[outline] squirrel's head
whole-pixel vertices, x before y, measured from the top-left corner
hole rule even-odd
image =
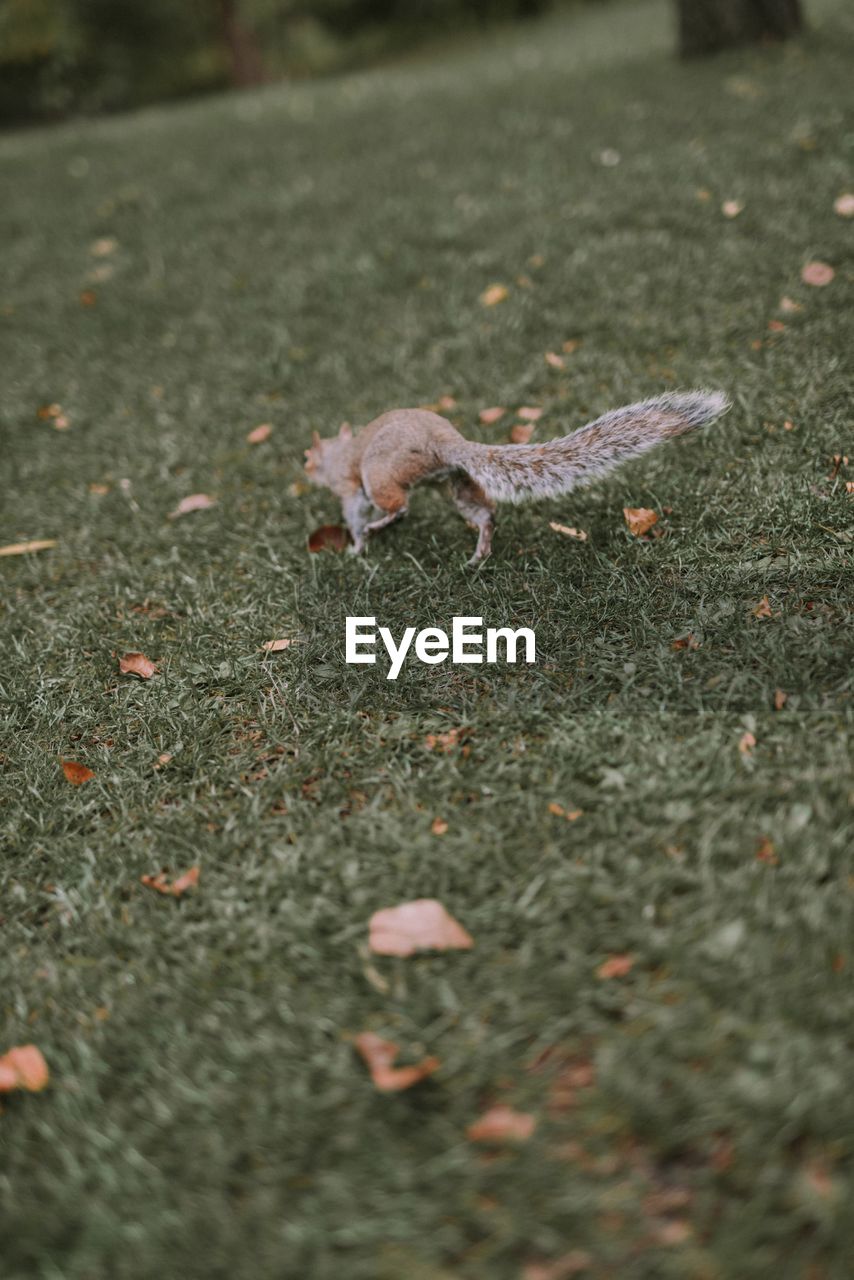
[[[317,431],[313,432],[311,446],[305,450],[305,459],[304,467],[306,474],[311,482],[321,486],[329,484],[337,472],[346,469],[345,455],[352,436],[352,431],[348,423],[343,423],[337,437],[322,439]]]

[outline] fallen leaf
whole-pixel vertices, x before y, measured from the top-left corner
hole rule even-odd
[[[760,837],[757,843],[756,860],[767,863],[770,865],[777,865],[778,861],[774,845],[768,836]]]
[[[122,674],[134,674],[145,680],[149,679],[156,674],[158,669],[154,662],[141,653],[137,652],[128,652],[119,659],[119,669]]]
[[[724,216],[729,219],[734,219],[743,211],[744,207],[743,202],[736,200],[727,200],[722,203],[721,209]]]
[[[479,411],[479,420],[485,425],[491,425],[497,422],[506,414],[507,410],[503,407],[496,406],[494,407],[486,408]]]
[[[173,758],[172,754],[168,752],[163,752],[158,757],[154,767],[157,769],[161,768],[168,764]]]
[[[54,402],[39,407],[36,412],[40,420],[47,421],[59,417],[62,413],[62,408],[60,404]]]
[[[761,600],[751,611],[754,617],[760,620],[773,617],[773,613],[767,594]]]
[[[625,953],[612,955],[597,968],[596,975],[599,979],[606,980],[625,976],[632,968],[635,961],[632,955]]]
[[[169,513],[169,518],[174,519],[196,511],[209,508],[216,504],[216,500],[203,492],[186,496],[180,501],[175,509]]]
[[[468,731],[463,727],[455,727],[443,733],[429,734],[425,735],[424,744],[428,750],[438,750],[447,755],[453,748],[459,744]]]
[[[778,333],[785,331],[786,326],[783,322],[777,319],[771,319],[768,323],[768,327],[769,331]]]
[[[783,690],[777,687],[774,694],[774,707],[776,711],[781,711],[784,707],[788,699],[788,694]]]
[[[693,1230],[690,1223],[682,1219],[672,1219],[663,1222],[657,1227],[654,1234],[658,1244],[671,1247],[686,1243],[692,1236]]]
[[[165,872],[159,872],[154,875],[144,875],[140,877],[141,883],[145,886],[165,895],[179,897],[192,888],[197,887],[200,875],[200,865],[195,865],[179,876],[173,881],[169,880]]]
[[[557,522],[550,521],[549,526],[553,531],[567,537],[584,542],[588,540],[588,536],[587,532],[577,528],[563,525]]]
[[[543,414],[544,410],[540,407],[528,406],[523,406],[517,410],[517,416],[522,419],[529,422],[535,422],[539,420]]]
[[[801,279],[805,284],[815,287],[823,287],[831,283],[835,276],[835,269],[828,264],[821,261],[811,261],[804,266],[801,272]]]
[[[495,284],[488,287],[480,296],[480,301],[483,306],[490,307],[494,306],[506,300],[509,295],[507,287],[501,284]]]
[[[79,299],[81,305],[88,307],[95,306],[97,299],[97,295],[93,290],[87,289],[80,292]]]
[[[281,652],[288,648],[292,642],[292,638],[283,638],[279,639],[275,639],[264,642],[261,647],[263,651],[272,652]]]
[[[572,354],[582,346],[582,340],[577,338],[566,340],[562,345],[562,351],[567,354]]]
[[[591,1269],[593,1265],[593,1259],[590,1254],[582,1250],[573,1250],[550,1262],[527,1263],[523,1270],[521,1280],[570,1280],[580,1273]]]
[[[454,396],[447,394],[440,396],[438,403],[438,408],[444,411],[451,411],[457,407],[457,402]]]
[[[94,772],[84,765],[77,762],[62,759],[61,763],[64,775],[68,782],[75,786],[78,786],[92,779],[96,776]]]
[[[563,818],[570,822],[573,822],[583,815],[583,810],[579,809],[566,810],[563,806],[556,802],[550,802],[548,805],[548,812],[555,816]]]
[[[106,484],[98,482],[91,482],[88,487],[90,493],[100,496],[104,496],[110,492],[110,486]]]
[[[695,650],[699,649],[700,643],[692,632],[687,634],[673,641],[671,647],[675,650],[680,650],[684,649]]]
[[[529,442],[535,428],[534,424],[529,423],[525,424],[520,423],[512,425],[509,435],[510,441],[517,444],[525,444]]]
[[[784,295],[781,299],[778,308],[784,314],[795,314],[803,309],[802,305],[788,296]]]
[[[653,509],[639,508],[624,508],[623,512],[626,524],[630,533],[638,538],[644,534],[658,522],[659,516]]]
[[[850,496],[854,496],[854,480],[847,480],[845,484],[846,493]]]
[[[545,353],[545,362],[551,367],[558,369],[563,369],[565,366],[565,361],[563,357],[554,352],[548,351],[550,352]]]
[[[369,949],[376,954],[386,955],[409,956],[420,950],[470,949],[474,944],[470,935],[446,910],[436,899],[419,899],[375,912],[369,922]]]
[[[507,1105],[498,1105],[488,1110],[476,1121],[467,1127],[466,1136],[471,1142],[493,1143],[526,1141],[530,1138],[536,1126],[536,1118],[530,1114],[517,1111]]]
[[[116,249],[118,244],[117,239],[110,237],[104,237],[95,240],[90,246],[90,254],[95,257],[103,257],[111,255]]]
[[[440,1060],[433,1056],[422,1059],[420,1063],[408,1066],[393,1067],[401,1048],[394,1042],[384,1039],[372,1032],[362,1032],[354,1038],[354,1045],[368,1067],[373,1082],[377,1089],[383,1092],[395,1092],[407,1089],[435,1072],[440,1065]]]
[[[28,1044],[14,1047],[0,1057],[0,1093],[21,1089],[32,1092],[38,1092],[44,1089],[49,1081],[49,1070],[41,1051],[34,1045]]]
[[[541,269],[545,264],[545,256],[539,253],[534,253],[528,260],[528,265],[534,269]]]
[[[272,432],[272,425],[268,423],[262,423],[249,431],[246,437],[247,442],[254,445],[265,442],[270,436]]]
[[[706,188],[698,188],[695,193],[697,200],[704,203],[710,201],[711,197],[711,192]]]
[[[739,752],[743,755],[749,755],[756,746],[756,738],[752,732],[746,731],[740,738],[738,746]]]
[[[784,420],[783,425],[784,430],[791,431],[795,429],[794,423],[790,420]]]
[[[350,540],[348,530],[341,525],[323,525],[313,531],[308,540],[308,550],[312,553],[328,550],[338,552],[345,550]]]
[[[57,540],[53,539],[43,539],[0,546],[0,556],[13,556],[33,553],[52,548],[57,545]]]
[[[606,167],[613,167],[618,166],[621,160],[621,156],[619,152],[612,148],[605,148],[599,154],[599,159],[601,164]]]
[[[449,829],[447,821],[437,816],[434,819],[431,825],[431,831],[434,835],[441,836],[447,833],[448,829]]]
[[[838,216],[848,218],[854,217],[854,193],[844,193],[837,197],[833,206],[834,210]]]

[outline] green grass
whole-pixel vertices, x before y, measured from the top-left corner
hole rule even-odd
[[[187,1277],[516,1280],[528,1265],[585,1250],[593,1277],[848,1278],[852,1254],[854,805],[852,771],[852,500],[830,457],[854,449],[851,403],[852,229],[831,207],[851,184],[854,28],[842,0],[817,3],[803,43],[682,66],[671,57],[667,7],[644,2],[555,18],[432,63],[2,138],[2,542],[54,537],[54,551],[1,562],[3,739],[0,888],[0,1049],[32,1040],[51,1063],[50,1090],[7,1098],[0,1120],[0,1270],[4,1280]],[[474,537],[432,494],[419,495],[410,520],[378,537],[365,560],[305,553],[306,533],[335,516],[329,494],[293,491],[310,431],[453,394],[455,422],[482,439],[478,408],[542,404],[541,439],[624,401],[695,384],[725,387],[735,404],[725,421],[565,500],[502,514],[493,558],[475,575],[463,567]],[[371,613],[396,632],[470,613],[536,628],[537,667],[406,667],[399,681],[343,663],[343,617]],[[366,922],[375,909],[422,895],[440,898],[477,939],[473,952],[368,963]],[[434,1080],[395,1098],[376,1094],[347,1037],[368,1027],[443,1061]],[[465,1141],[466,1124],[499,1099],[540,1117],[531,1142],[489,1158]],[[530,1070],[544,1050],[592,1063],[595,1077],[569,1107],[550,1104],[552,1069]],[[140,887],[142,873],[202,864],[200,891],[175,902]],[[629,538],[622,506],[671,507],[656,541]],[[131,648],[160,661],[161,675],[145,684],[117,674],[116,656]],[[116,238],[112,277],[92,284],[91,241]],[[195,490],[216,494],[219,506],[170,523],[166,513]],[[425,734],[465,726],[467,751],[428,751]],[[811,257],[836,267],[828,289],[806,289],[798,273]],[[63,780],[58,756],[89,764],[98,778],[75,790]],[[618,951],[636,958],[627,977],[602,982],[596,968]],[[767,330],[784,293],[804,305],[777,334]],[[571,336],[583,340],[561,373],[543,359]],[[507,302],[485,310],[477,298],[494,281],[511,286]],[[35,410],[56,400],[72,424],[58,433]],[[274,424],[271,442],[252,449],[243,437],[262,420]],[[280,634],[303,642],[271,659],[258,646]],[[549,519],[586,528],[585,545],[554,535]],[[551,801],[585,812],[572,824],[548,812]],[[761,838],[774,842],[776,866],[755,858]],[[745,202],[738,219],[721,217],[724,199]],[[774,617],[751,615],[766,594]],[[691,630],[700,648],[672,649]]]

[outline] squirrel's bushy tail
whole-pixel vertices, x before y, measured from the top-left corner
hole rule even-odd
[[[685,393],[673,393],[613,410],[566,436],[536,445],[516,445],[490,446],[468,441],[458,463],[493,501],[518,502],[556,497],[607,473],[620,464],[671,438],[713,421],[730,407],[723,392],[692,391]]]

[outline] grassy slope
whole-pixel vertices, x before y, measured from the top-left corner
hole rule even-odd
[[[53,1066],[49,1093],[12,1099],[0,1119],[0,1234],[3,1277],[518,1277],[525,1263],[585,1248],[596,1276],[847,1276],[852,1247],[851,971],[852,877],[851,499],[827,479],[830,455],[851,446],[852,227],[832,215],[833,198],[851,184],[852,25],[830,1],[803,46],[682,67],[671,60],[664,7],[617,5],[500,37],[441,63],[2,139],[3,506],[0,540],[57,536],[54,553],[1,563],[5,727],[0,888],[0,1046],[36,1040]],[[493,559],[474,577],[462,568],[473,538],[430,494],[360,562],[304,554],[305,533],[333,512],[324,494],[290,495],[309,431],[453,393],[468,431],[484,404],[543,404],[542,436],[669,385],[724,385],[736,402],[726,422],[566,501],[504,515]],[[409,668],[399,681],[343,665],[343,616],[371,612],[396,630],[469,613],[535,625],[542,657],[536,669]],[[364,965],[365,920],[375,908],[418,895],[440,896],[477,938],[472,954],[380,963],[385,993]],[[344,1036],[366,1026],[444,1060],[435,1082],[394,1099],[375,1095]],[[486,1162],[464,1142],[466,1123],[497,1097],[542,1117],[527,1147]],[[571,1107],[547,1109],[548,1077],[525,1066],[556,1044],[596,1068]],[[138,887],[143,871],[203,863],[201,891],[177,904]],[[663,539],[633,543],[622,529],[622,505],[672,506]],[[96,236],[120,242],[94,306],[80,307]],[[116,677],[114,655],[131,647],[160,659],[164,674],[146,685]],[[182,495],[216,492],[220,506],[172,525],[164,517]],[[469,754],[426,751],[425,733],[467,725]],[[798,271],[814,255],[837,267],[828,290],[805,290]],[[75,791],[58,771],[58,754],[88,762],[98,779]],[[595,967],[621,950],[637,957],[627,978],[599,982]],[[776,337],[766,329],[784,292],[805,304]],[[264,662],[261,641],[300,631],[300,650]],[[47,400],[63,404],[72,428],[59,434],[34,416]],[[569,336],[584,340],[561,374],[542,359]],[[486,312],[477,297],[494,280],[513,285],[508,302]],[[585,546],[552,535],[549,518],[589,529]],[[275,424],[271,443],[251,450],[244,433],[263,419]],[[572,826],[547,811],[551,800],[585,811]],[[778,866],[755,860],[759,837],[774,841]],[[766,593],[775,617],[757,623],[749,610]],[[703,641],[697,652],[670,647],[688,629]],[[735,222],[718,212],[727,197],[746,202]],[[750,759],[737,750],[746,729],[758,740]]]

